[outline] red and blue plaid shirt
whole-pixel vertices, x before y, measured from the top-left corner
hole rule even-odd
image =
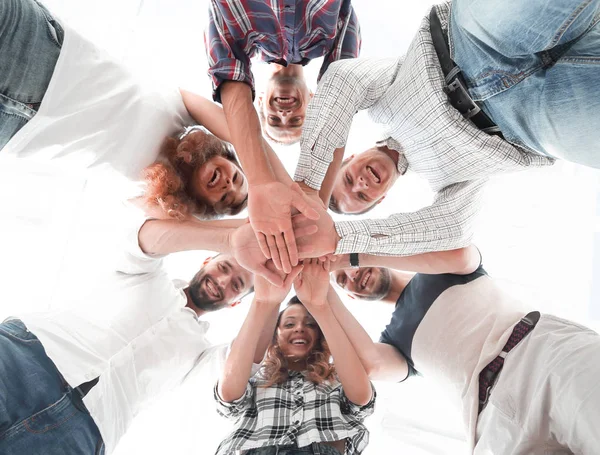
[[[210,0],[209,25],[205,32],[205,44],[209,66],[209,73],[213,81],[214,99],[220,102],[219,87],[221,83],[228,80],[246,82],[254,89],[254,80],[250,68],[250,58],[256,57],[265,62],[283,64],[306,64],[312,59],[325,56],[318,78],[325,72],[329,64],[337,60],[358,57],[360,50],[361,41],[359,24],[350,0]]]

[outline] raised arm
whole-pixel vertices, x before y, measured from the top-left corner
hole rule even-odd
[[[301,142],[301,153],[294,178],[295,181],[305,183],[308,187],[319,190],[334,156],[334,151],[345,147],[353,117],[357,111],[369,108],[378,101],[393,82],[401,65],[401,59],[359,59],[342,60],[332,63],[322,78],[315,94],[308,107]]]
[[[330,217],[323,216],[317,221],[318,231],[316,235],[306,237],[297,243],[300,248],[306,244],[312,245],[314,257],[328,254],[363,253],[385,256],[403,256],[462,248],[470,244],[473,232],[473,225],[480,206],[482,190],[486,180],[480,179],[453,184],[440,191],[432,204],[415,212],[394,214],[385,219],[377,219],[333,222]],[[294,217],[294,228],[300,228],[309,223],[302,216]]]
[[[467,247],[445,251],[426,253],[409,256],[380,256],[360,253],[358,257],[360,267],[381,267],[404,271],[409,271],[421,273],[432,274],[450,273],[455,274],[467,274],[471,273],[477,269],[481,263],[481,256],[478,249],[473,244]],[[338,270],[350,267],[349,254],[344,254],[338,256],[336,261],[332,263],[332,270]]]
[[[406,361],[402,354],[391,345],[380,343],[375,343],[349,310],[344,306],[335,290],[330,285],[327,297],[330,306],[337,320],[350,341],[370,379],[375,380],[383,380],[397,382],[404,380],[408,374],[408,366]]]
[[[224,401],[229,402],[239,399],[243,395],[251,373],[257,350],[267,348],[259,343],[264,340],[265,327],[272,316],[273,312],[277,311],[282,300],[289,291],[292,283],[302,268],[298,265],[286,278],[282,288],[275,288],[269,283],[259,277],[256,278],[254,299],[242,327],[233,343],[222,374],[218,389],[219,395]],[[274,327],[271,327],[269,342],[273,335]]]
[[[304,260],[304,269],[294,284],[298,297],[318,323],[323,333],[334,359],[337,374],[346,396],[353,403],[363,407],[372,400],[372,388],[364,367],[348,337],[336,318],[331,308],[327,302],[327,296],[329,285],[329,260],[323,261],[316,259]]]

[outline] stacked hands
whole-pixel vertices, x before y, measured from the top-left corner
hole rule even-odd
[[[240,265],[276,286],[285,286],[288,277],[297,275],[299,260],[313,257],[324,258],[333,254],[339,238],[332,219],[316,191],[309,188],[302,189],[296,182],[289,186],[279,182],[268,183],[250,186],[248,201],[249,223],[237,229],[233,234],[231,240],[232,253]]]
[[[327,295],[329,290],[331,261],[328,257],[324,259],[305,259],[299,264],[294,267],[288,275],[280,271],[275,271],[271,262],[268,267],[274,274],[278,275],[282,282],[282,286],[274,286],[266,279],[260,276],[256,276],[255,281],[255,301],[271,305],[278,305],[285,299],[293,284],[297,297],[305,306],[312,315],[327,304]]]

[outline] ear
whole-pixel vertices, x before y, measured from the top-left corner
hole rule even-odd
[[[352,295],[348,293],[347,296],[351,299],[355,300],[356,298]]]
[[[259,109],[261,109],[262,111],[264,100],[264,92],[261,92],[257,97],[257,102]]]
[[[309,92],[309,98],[312,99],[314,97],[314,93],[311,89]]]
[[[381,197],[376,204],[379,204],[385,199],[386,195],[385,195]]]
[[[238,300],[236,301],[232,303],[231,303],[229,307],[232,308],[240,304],[241,302],[241,300]]]
[[[214,257],[207,257],[202,264],[202,267],[206,266]]]

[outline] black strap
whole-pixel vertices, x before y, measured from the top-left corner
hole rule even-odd
[[[74,389],[76,390],[77,391],[81,398],[85,397],[89,392],[99,381],[99,377],[82,384]]]
[[[452,106],[458,110],[464,117],[468,119],[479,129],[488,134],[495,135],[503,137],[498,127],[486,113],[482,111],[469,94],[467,89],[467,85],[459,67],[455,64],[450,55],[449,47],[446,36],[443,32],[440,21],[434,5],[431,10],[429,15],[430,23],[430,30],[434,47],[443,73],[445,77],[447,86],[445,90]]]

